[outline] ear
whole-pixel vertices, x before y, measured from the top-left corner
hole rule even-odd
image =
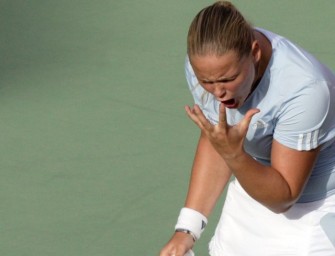
[[[261,51],[260,46],[257,40],[254,40],[252,44],[252,55],[254,59],[255,64],[256,63],[260,61],[261,57]]]

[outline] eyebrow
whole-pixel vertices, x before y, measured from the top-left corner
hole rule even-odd
[[[237,76],[238,75],[234,75],[230,77],[222,77],[218,79],[213,81],[206,79],[199,79],[203,82],[208,83],[225,82],[226,82],[234,80]]]

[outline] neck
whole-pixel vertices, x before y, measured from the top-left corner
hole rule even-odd
[[[254,35],[259,45],[260,49],[260,55],[261,53],[260,60],[256,63],[255,64],[255,78],[253,83],[249,94],[247,98],[249,97],[256,88],[261,80],[267,67],[271,57],[272,52],[272,48],[271,43],[263,34],[255,30],[254,31]]]
[[[272,53],[272,46],[270,41],[260,32],[255,30],[254,33],[255,38],[258,42],[260,48],[261,54],[261,56],[259,62],[257,63],[255,67],[256,71],[255,83],[258,83],[261,79],[267,67],[271,57]]]

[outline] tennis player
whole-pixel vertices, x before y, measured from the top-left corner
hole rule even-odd
[[[289,256],[335,256],[335,76],[330,70],[302,48],[281,36],[269,31],[251,26],[231,3],[226,1],[220,1],[198,12],[189,29],[187,45],[186,72],[187,81],[195,102],[193,107],[186,107],[186,113],[201,130],[193,166],[189,189],[184,208],[180,212],[173,236],[160,252],[161,256],[180,256],[190,251],[206,226],[207,220],[224,188],[229,186],[221,217],[209,246],[209,253],[213,256]]]

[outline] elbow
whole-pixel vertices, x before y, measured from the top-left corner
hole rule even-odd
[[[296,198],[289,200],[268,206],[268,210],[269,209],[273,212],[277,214],[281,214],[286,212],[295,204],[298,199],[299,198]]]
[[[286,212],[294,205],[292,204],[293,205],[289,205],[273,206],[267,208],[276,214],[281,214]]]
[[[290,193],[287,193],[286,196],[280,197],[282,198],[277,198],[277,200],[271,201],[273,202],[269,204],[268,207],[271,211],[277,214],[282,214],[286,212],[297,202],[300,197],[301,193],[301,191],[297,191],[293,192],[290,189]]]

